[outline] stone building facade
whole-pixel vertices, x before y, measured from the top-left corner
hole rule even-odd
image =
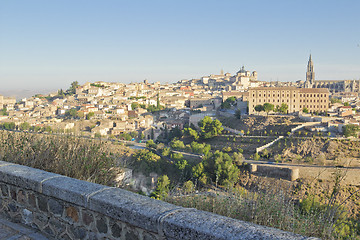
[[[249,95],[248,99],[249,103],[249,114],[253,114],[256,113],[255,108],[256,105],[262,105],[265,103],[269,103],[275,106],[280,106],[284,103],[288,105],[288,113],[292,113],[301,111],[305,107],[311,112],[324,112],[328,110],[329,104],[329,93],[328,89],[305,88],[287,87],[260,87],[249,89]]]

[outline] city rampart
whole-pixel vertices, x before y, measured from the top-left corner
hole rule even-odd
[[[177,206],[133,193],[122,189],[105,186],[75,179],[16,164],[0,161],[0,214],[16,222],[20,222],[38,230],[55,239],[137,239],[141,240],[162,239],[285,239],[306,239],[308,238],[291,233],[272,228],[262,226],[217,215],[207,212]]]

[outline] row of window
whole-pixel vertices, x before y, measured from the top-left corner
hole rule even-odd
[[[300,97],[323,97],[323,94],[300,94]],[[327,97],[326,93],[325,95],[324,93],[324,97]]]
[[[323,94],[300,94],[300,97],[323,97]],[[262,97],[262,96],[266,97],[266,94],[260,94],[257,96]],[[285,97],[285,94],[281,94],[282,97]],[[274,96],[275,98],[276,94],[272,94],[273,98]],[[278,97],[280,97],[280,94],[277,94],[277,98]],[[271,94],[268,94],[268,97],[271,97]],[[289,97],[289,94],[286,94],[286,97]],[[296,97],[296,94],[292,95],[295,97]],[[253,97],[255,97],[255,94],[253,94]],[[325,95],[324,93],[324,97],[328,97]]]
[[[326,109],[327,108],[326,105],[302,105],[304,106],[301,105],[299,106],[301,110],[302,107],[311,108],[322,108]]]
[[[311,98],[310,100],[308,99],[303,101],[304,102],[312,102]],[[315,100],[313,101],[315,102],[319,102],[319,99]],[[323,102],[323,100],[320,100],[321,104]],[[324,100],[325,103],[327,101],[325,100]],[[299,101],[302,102],[302,100]]]

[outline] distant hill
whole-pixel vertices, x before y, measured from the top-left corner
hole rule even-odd
[[[0,89],[0,95],[2,95],[8,97],[14,97],[18,100],[20,100],[24,98],[28,98],[33,96],[37,94],[48,94],[53,92],[57,92],[57,89],[31,89],[13,90],[6,90]]]

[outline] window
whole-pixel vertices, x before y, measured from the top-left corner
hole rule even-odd
[[[253,97],[255,97],[255,94],[253,94]]]
[[[300,101],[301,102],[302,102],[301,98]]]
[[[302,94],[300,94],[300,97],[302,97]]]

